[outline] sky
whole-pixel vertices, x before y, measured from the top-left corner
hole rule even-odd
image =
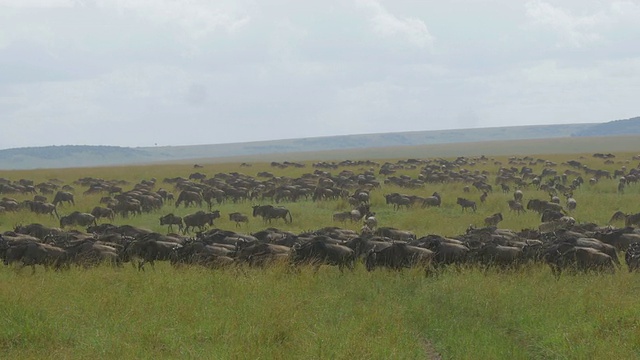
[[[564,123],[595,123],[640,116],[640,1],[560,0],[556,1],[472,0],[325,0],[321,1],[293,0],[0,0],[0,128],[3,134],[0,148],[58,145],[160,146],[227,143],[338,135]]]

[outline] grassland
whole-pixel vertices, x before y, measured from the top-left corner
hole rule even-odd
[[[405,359],[426,358],[435,351],[448,359],[640,359],[640,314],[637,309],[640,278],[623,268],[614,275],[583,275],[563,277],[556,281],[546,266],[530,266],[516,272],[481,271],[471,268],[426,278],[421,271],[367,273],[362,266],[344,274],[329,266],[315,273],[309,268],[293,274],[285,266],[266,269],[243,268],[219,271],[159,264],[154,271],[140,273],[128,265],[119,270],[106,266],[88,270],[76,269],[60,272],[38,270],[36,274],[4,267],[0,271],[0,320],[0,358],[168,358],[255,359],[262,358],[343,359]],[[519,216],[507,213],[506,200],[512,196],[495,191],[475,214],[462,213],[454,198],[463,195],[462,184],[453,183],[408,190],[389,185],[373,191],[372,208],[378,215],[380,225],[412,230],[420,236],[433,233],[445,235],[461,234],[470,224],[481,225],[484,217],[500,210],[506,215],[501,227],[518,229],[537,226],[540,217],[532,212]],[[28,178],[38,182],[57,177],[68,184],[84,176],[135,181],[158,178],[158,188],[163,177],[187,176],[194,171],[190,163],[123,167],[39,170],[2,172],[0,176],[13,180]],[[614,211],[638,212],[638,187],[630,186],[622,196],[616,192],[616,180],[604,180],[594,185],[585,184],[575,195],[579,205],[573,216],[580,222],[606,223]],[[331,213],[350,208],[345,201],[283,203],[293,212],[293,225],[276,224],[280,228],[297,232],[337,225],[358,230],[359,224],[332,224]],[[443,195],[443,207],[395,211],[384,203],[383,195],[394,191],[428,196],[435,190]],[[636,153],[618,153],[613,165],[585,154],[541,155],[546,151],[530,151],[535,156],[559,163],[576,158],[592,167],[611,170],[638,165],[630,157]],[[280,176],[296,177],[313,170],[308,162],[307,168],[275,170],[266,163],[255,163],[249,168],[241,168],[238,163],[205,164],[202,173],[239,172],[254,176],[261,171],[271,171]],[[169,212],[181,215],[195,211],[166,205],[161,211],[129,219],[116,219],[117,224],[129,223],[165,233],[157,218]],[[54,227],[55,219],[22,211],[0,215],[0,231],[5,231],[20,223],[39,222]],[[61,215],[73,210],[90,211],[101,195],[81,195],[85,189],[76,186],[77,206],[60,208]],[[234,211],[249,213],[251,203],[219,205],[224,217],[215,224],[221,228],[236,230],[224,215]],[[508,167],[507,154],[501,153],[468,169],[496,173],[498,160]],[[387,156],[369,154],[371,159],[428,158],[431,154],[387,152]],[[241,232],[254,232],[266,226],[254,218]],[[524,198],[548,198],[546,193],[526,188]],[[471,145],[465,154],[491,154]],[[415,178],[418,169],[400,172]],[[477,200],[479,192],[471,192],[467,197]],[[613,152],[595,146],[593,152]],[[336,160],[348,158],[351,153],[342,153]],[[539,173],[543,165],[535,165],[533,170]],[[512,153],[522,153],[523,149],[514,147]],[[32,197],[20,194],[19,200]]]

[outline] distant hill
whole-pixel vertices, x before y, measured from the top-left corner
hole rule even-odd
[[[263,154],[278,154],[349,149],[357,149],[414,146],[433,144],[467,143],[492,141],[561,138],[577,134],[587,133],[591,128],[600,125],[588,124],[565,124],[561,125],[546,125],[431,131],[423,131],[320,137],[227,144],[197,145],[191,146],[143,147],[136,148],[108,146],[75,145],[20,148],[0,150],[0,169],[22,169],[103,166],[135,164],[179,160],[217,158]]]
[[[631,119],[617,120],[594,125],[573,133],[572,136],[578,137],[591,136],[600,136],[623,135],[629,135],[640,134],[640,117],[630,118]]]

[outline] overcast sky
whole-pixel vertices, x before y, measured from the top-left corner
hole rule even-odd
[[[581,0],[553,1],[325,0],[321,1],[281,0],[227,1],[189,0],[0,0],[0,148],[75,144],[137,146],[207,144],[349,134],[563,123],[601,122],[640,116],[640,1],[603,1]]]

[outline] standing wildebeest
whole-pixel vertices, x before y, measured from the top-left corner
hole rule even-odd
[[[234,212],[229,214],[229,219],[230,221],[234,221],[236,223],[236,227],[240,227],[241,226],[240,223],[248,223],[249,221],[249,219],[247,215],[242,214],[238,212]]]
[[[191,191],[190,191],[185,190],[181,191],[175,203],[176,209],[183,201],[186,207],[190,206],[191,204],[198,205],[198,207],[201,207],[203,202],[203,197],[199,193]]]
[[[65,250],[51,245],[34,242],[26,242],[9,246],[4,252],[4,264],[9,265],[14,262],[18,261],[22,261],[22,266],[32,266],[32,273],[35,273],[35,265],[42,265],[46,268],[52,264],[57,271],[66,262],[67,258],[67,254]]]
[[[92,215],[88,213],[83,213],[75,211],[70,214],[66,216],[62,216],[60,219],[60,227],[63,228],[66,226],[78,225],[79,226],[86,227],[92,225],[97,226],[96,218]]]
[[[438,206],[438,208],[441,204],[441,197],[439,193],[435,191],[432,195],[424,199],[422,203],[422,208],[424,208],[428,206]]]
[[[513,200],[507,200],[508,203],[510,211],[515,211],[518,215],[522,212],[526,212],[526,211],[521,203],[517,201]]]
[[[300,245],[301,244],[297,244],[292,247],[290,258],[295,265],[306,263],[314,265],[317,271],[322,264],[333,265],[337,265],[342,273],[345,266],[352,270],[354,269],[356,259],[354,250],[342,245],[328,243],[320,239],[315,239]]]
[[[63,191],[58,191],[55,196],[53,201],[51,202],[55,205],[60,204],[58,203],[66,202],[71,204],[75,206],[74,196],[72,193]]]
[[[372,271],[377,266],[384,266],[398,271],[409,267],[420,266],[424,267],[426,272],[431,267],[434,256],[433,251],[425,248],[410,246],[404,243],[395,243],[380,250],[371,249],[368,253],[365,260],[365,264],[368,271]]]
[[[115,217],[115,213],[113,209],[97,206],[92,209],[91,213],[96,219],[97,220],[101,218],[105,218],[110,220],[113,221]]]
[[[483,203],[485,202],[488,195],[488,194],[485,190],[480,197],[480,201]]]
[[[201,210],[195,213],[184,216],[183,219],[185,227],[183,233],[188,233],[190,228],[193,229],[197,227],[202,231],[207,226],[205,225],[213,226],[213,220],[221,217],[219,210],[208,213]]]
[[[178,225],[178,231],[182,231],[184,227],[183,225],[183,221],[182,217],[174,215],[175,214],[171,213],[160,217],[160,225],[169,225],[168,227],[168,231],[173,231],[173,225]]]
[[[575,199],[571,197],[569,197],[566,202],[566,206],[568,210],[574,210],[576,209],[577,203]]]
[[[503,220],[503,217],[501,213],[496,213],[484,219],[484,222],[485,226],[497,226],[499,222]]]
[[[47,203],[39,201],[31,201],[27,200],[26,202],[28,205],[31,211],[37,214],[48,214],[57,218],[59,218],[55,205],[51,203]]]
[[[292,217],[291,212],[287,209],[283,207],[274,207],[271,205],[257,205],[253,207],[253,217],[261,216],[265,222],[268,221],[271,223],[271,220],[281,218],[286,222],[292,223]],[[287,216],[288,215],[289,219],[287,222]]]
[[[514,197],[514,201],[519,202],[521,203],[523,199],[523,192],[520,190],[516,190],[513,195]]]
[[[467,199],[458,197],[457,200],[457,204],[461,206],[462,211],[463,211],[467,208],[471,208],[474,212],[477,210],[477,206],[475,202]]]

